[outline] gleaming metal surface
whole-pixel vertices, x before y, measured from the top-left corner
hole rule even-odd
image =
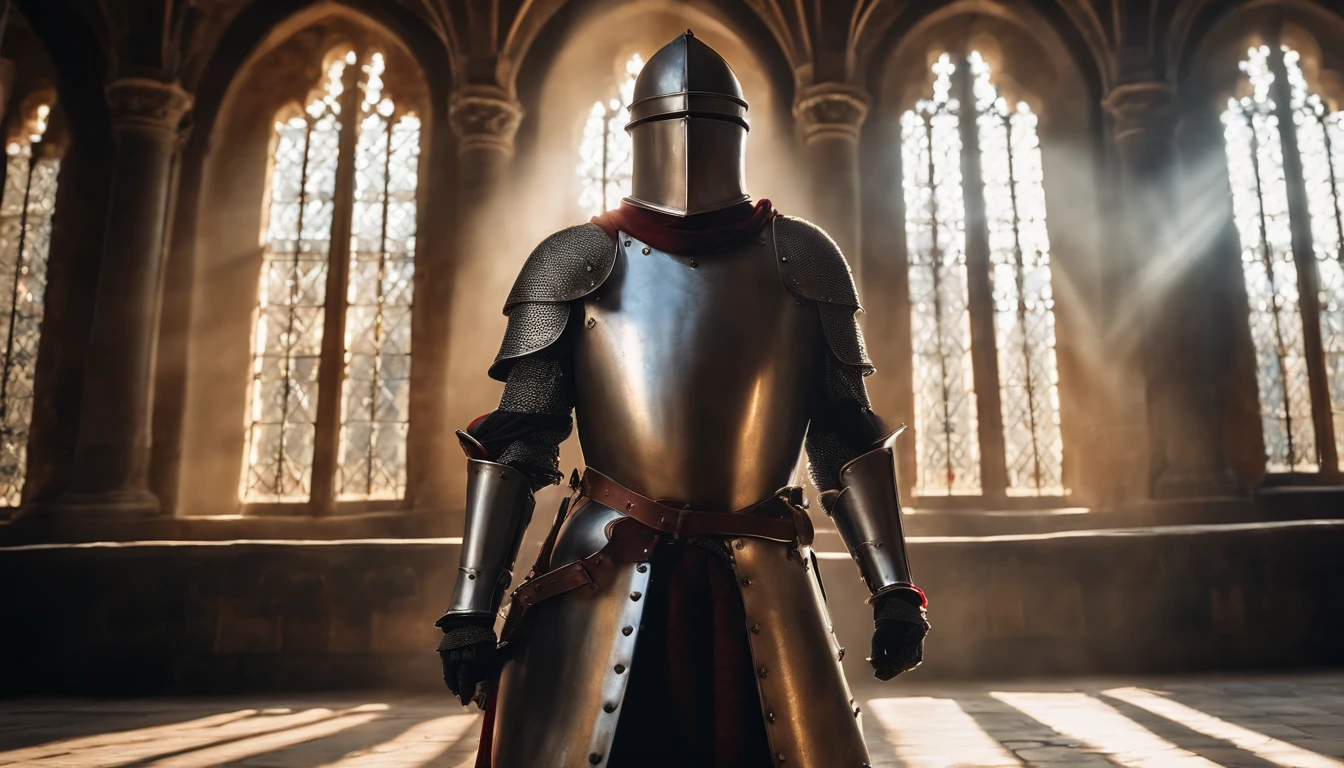
[[[494,768],[578,768],[605,765],[615,733],[634,657],[652,567],[647,563],[622,564],[614,581],[602,589],[577,589],[540,604],[530,614],[522,638],[509,646],[517,652],[505,665],[499,683],[493,746]]]
[[[535,502],[530,486],[522,473],[506,465],[475,459],[467,459],[468,477],[462,552],[457,582],[447,611],[448,615],[493,615],[498,611],[502,598],[512,579],[512,572],[524,532],[531,518]]]
[[[860,714],[843,673],[840,660],[841,645],[837,639],[811,561],[810,547],[792,550],[790,545],[756,539],[738,539],[733,542],[732,550],[746,617],[746,625],[769,742],[777,763],[786,767],[819,768],[868,765],[869,759],[862,733]]]
[[[716,210],[749,200],[745,182],[745,144],[748,125],[745,117],[747,108],[738,80],[727,63],[718,54],[687,31],[653,55],[636,80],[628,130],[632,139],[633,162],[631,203],[680,217]]]
[[[580,501],[576,509],[572,511],[561,527],[555,542],[548,569],[553,569],[580,560],[601,550],[609,542],[608,527],[623,514],[602,504],[589,501]]]
[[[892,445],[904,427],[903,425],[882,441],[879,447],[852,460],[840,469],[840,478],[843,489],[833,509],[832,518],[839,534],[857,563],[870,593],[876,594],[894,587],[912,584],[908,557],[903,532]]]
[[[578,432],[588,465],[645,497],[687,504],[696,510],[728,512],[760,501],[790,483],[806,431],[809,389],[816,384],[824,348],[816,309],[784,289],[775,265],[773,242],[767,227],[759,238],[737,248],[690,258],[661,253],[622,232],[617,263],[602,289],[585,300],[586,323],[575,337],[574,368]]]

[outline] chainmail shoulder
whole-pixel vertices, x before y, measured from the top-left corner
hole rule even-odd
[[[858,309],[860,305],[851,271],[839,247],[823,230],[801,218],[779,215],[774,221],[774,231],[776,246],[779,256],[779,268],[785,284],[791,291],[810,300],[840,305]]]
[[[551,347],[560,339],[567,325],[572,306],[567,303],[523,303],[513,307],[509,313],[507,329],[498,353],[488,372],[490,377],[499,381],[508,381],[512,369],[519,360]]]
[[[509,314],[520,304],[531,302],[568,302],[588,294],[600,286],[609,276],[615,260],[615,244],[598,225],[589,223],[565,229],[546,238],[529,256],[518,276],[505,304],[505,313]]]
[[[859,370],[863,376],[871,375],[875,369],[867,354],[866,347],[858,322],[856,309],[845,305],[817,302],[817,306],[824,334],[832,353],[839,362]]]

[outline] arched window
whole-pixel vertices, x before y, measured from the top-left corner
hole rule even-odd
[[[630,136],[625,131],[636,78],[645,63],[637,52],[625,64],[625,77],[618,87],[616,96],[594,102],[585,125],[579,151],[580,158],[577,171],[583,182],[578,203],[581,209],[591,215],[597,215],[617,207],[622,199],[630,194],[633,156]]]
[[[1249,325],[1254,346],[1267,472],[1275,473],[1337,473],[1344,450],[1344,259],[1341,214],[1344,209],[1344,112],[1330,113],[1318,95],[1310,92],[1297,52],[1286,46],[1263,45],[1249,49],[1242,64],[1244,96],[1230,98],[1222,117],[1235,223],[1241,242],[1242,265],[1249,302]]]
[[[402,499],[406,488],[406,448],[420,124],[416,111],[388,96],[384,81],[387,59],[381,51],[344,49],[328,56],[324,79],[306,105],[281,111],[275,125],[267,219],[263,233],[264,255],[254,327],[252,381],[249,396],[241,496],[244,502],[310,502],[319,510],[334,501]]]
[[[918,495],[1065,496],[1049,242],[1036,114],[1023,102],[1012,105],[996,89],[989,65],[978,52],[959,57],[944,53],[935,64],[932,94],[901,116],[915,405],[917,490]]]
[[[17,506],[21,502],[33,401],[33,384],[44,309],[48,257],[60,162],[57,155],[45,151],[43,143],[53,105],[40,101],[23,110],[19,130],[13,132],[6,148],[7,160],[0,206],[0,345],[0,467],[0,506]]]

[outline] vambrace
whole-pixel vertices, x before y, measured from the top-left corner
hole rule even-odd
[[[440,624],[451,617],[489,617],[496,613],[512,580],[512,573],[523,535],[532,516],[535,500],[527,477],[517,469],[481,458],[486,452],[468,435],[459,431],[459,438],[468,450],[468,477],[462,552],[457,581],[449,607]]]
[[[831,507],[830,514],[842,540],[859,567],[860,573],[873,598],[903,589],[919,593],[920,603],[924,602],[923,594],[912,581],[902,526],[900,502],[897,487],[892,443],[904,429],[903,425],[877,443],[877,447],[848,462],[840,469],[839,476],[842,489]]]

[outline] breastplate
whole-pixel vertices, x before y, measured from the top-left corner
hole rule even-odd
[[[584,299],[584,321],[573,346],[577,428],[586,464],[647,497],[684,503],[697,510],[730,511],[758,502],[792,481],[808,422],[807,403],[822,368],[823,340],[816,308],[792,295],[782,284],[771,227],[741,247],[694,257],[667,255],[621,232],[613,271],[600,290]]]

